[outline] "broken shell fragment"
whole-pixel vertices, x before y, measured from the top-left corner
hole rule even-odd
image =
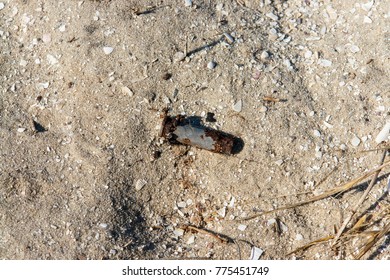
[[[198,117],[187,117],[180,115],[173,117],[169,116],[165,116],[161,127],[160,136],[168,140],[172,144],[181,144],[193,146],[203,149],[218,153],[229,155],[237,153],[243,148],[243,142],[241,139],[234,136],[211,128],[205,127],[199,123]]]

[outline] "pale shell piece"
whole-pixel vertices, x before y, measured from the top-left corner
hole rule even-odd
[[[135,185],[135,189],[138,191],[142,189],[147,183],[147,181],[143,179],[139,179],[139,181],[138,179]]]
[[[376,143],[378,143],[378,144],[389,139],[390,133],[390,122],[389,120],[379,133],[375,139]]]
[[[260,258],[264,251],[260,248],[253,246],[251,249],[251,254],[249,259],[252,260],[258,260]]]
[[[111,54],[113,52],[114,48],[112,47],[110,47],[106,46],[108,47],[103,47],[103,52],[107,55]]]
[[[241,99],[233,105],[233,110],[237,112],[241,112],[242,108],[242,101]]]

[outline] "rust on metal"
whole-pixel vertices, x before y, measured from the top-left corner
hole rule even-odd
[[[230,134],[210,128],[204,126],[199,123],[195,123],[185,116],[181,115],[173,116],[169,116],[165,114],[160,131],[160,136],[166,139],[170,144],[181,144],[193,146],[203,149],[218,153],[229,155],[237,153],[242,150],[243,144],[241,139]]]

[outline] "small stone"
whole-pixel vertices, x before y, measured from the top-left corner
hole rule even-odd
[[[340,150],[345,151],[347,150],[347,146],[345,144],[341,144],[340,146]]]
[[[223,207],[217,211],[218,215],[222,217],[223,219],[226,215],[226,207]]]
[[[173,57],[173,62],[179,62],[184,60],[186,56],[185,55],[183,52],[176,52]]]
[[[107,229],[108,228],[108,224],[104,223],[102,223],[98,225],[103,229]]]
[[[259,259],[263,253],[264,251],[260,248],[254,246],[254,247],[251,248],[251,254],[249,259],[252,260],[259,260]]]
[[[390,135],[390,121],[385,124],[385,125],[379,133],[375,139],[375,141],[378,145],[380,143],[388,140]]]
[[[43,42],[47,44],[47,43],[51,42],[51,35],[49,34],[43,34],[42,39]]]
[[[268,109],[266,106],[261,106],[259,110],[261,113],[265,113]]]
[[[211,61],[207,64],[207,68],[212,69],[214,69],[216,66],[217,65],[216,62],[212,61]]]
[[[26,60],[22,59],[21,60],[19,64],[20,66],[25,67],[27,66],[28,62]]]
[[[267,221],[267,226],[270,226],[276,223],[276,219],[274,218],[272,218]]]
[[[117,250],[113,249],[112,248],[109,252],[110,255],[115,255],[117,252]]]
[[[103,47],[103,52],[107,55],[111,54],[113,52],[114,48],[112,47],[105,46],[107,47]]]
[[[65,24],[63,24],[59,27],[59,31],[61,32],[65,32],[66,28]]]
[[[236,200],[235,197],[232,197],[229,204],[229,207],[232,208],[234,207],[235,201]]]
[[[242,101],[241,99],[233,105],[233,110],[237,112],[241,112],[242,108]]]
[[[301,234],[296,234],[295,240],[298,241],[304,240],[303,239],[303,235]]]
[[[184,230],[180,228],[176,228],[173,232],[176,237],[183,236],[184,234]]]
[[[314,130],[313,133],[314,136],[317,137],[321,137],[321,135],[320,131],[316,130]]]
[[[27,128],[19,128],[18,127],[17,132],[21,133],[27,130],[25,129]]]
[[[49,54],[46,56],[46,57],[49,63],[49,64],[53,65],[58,63],[58,61],[53,55]]]
[[[332,64],[333,63],[329,60],[323,59],[319,59],[318,62],[318,64],[324,67],[330,67]]]
[[[0,10],[4,9],[5,5],[3,2],[0,2]]]
[[[359,146],[359,145],[361,141],[357,136],[354,136],[352,140],[351,139],[351,144],[355,147]]]
[[[358,46],[354,45],[353,44],[350,48],[350,50],[352,53],[356,53],[360,51],[360,48]]]
[[[233,44],[234,43],[234,39],[230,34],[225,32],[224,35],[226,39],[229,44]]]
[[[312,54],[313,54],[312,51],[308,50],[307,50],[304,55],[305,58],[307,59],[311,58]]]
[[[177,206],[180,208],[185,208],[187,206],[186,202],[182,201],[182,202],[177,203]]]
[[[241,223],[238,227],[239,230],[242,231],[246,231],[244,230],[248,227],[246,225],[242,224]]]
[[[126,86],[123,86],[122,89],[122,93],[129,96],[130,97],[132,97],[134,94],[132,90]]]
[[[317,151],[315,154],[315,156],[316,158],[321,159],[322,157],[322,152],[321,151]]]
[[[366,12],[370,11],[373,6],[374,2],[375,1],[371,1],[363,4],[361,4],[361,8],[366,11],[368,11]]]
[[[372,19],[370,17],[366,16],[364,16],[363,22],[366,23],[371,24],[372,23]]]
[[[281,159],[276,161],[275,160],[275,164],[279,166],[280,166],[284,163],[283,159]]]
[[[263,60],[268,60],[270,57],[270,53],[267,51],[265,50],[261,53],[260,58]]]
[[[188,245],[193,244],[195,240],[195,235],[192,235],[188,238],[187,243]]]
[[[184,5],[187,7],[191,7],[192,5],[192,0],[185,0],[184,3],[185,1]]]
[[[143,179],[138,179],[135,185],[135,189],[138,191],[142,189],[147,183],[147,181]]]
[[[276,21],[280,18],[278,16],[270,12],[271,13],[267,13],[266,16],[275,21]]]

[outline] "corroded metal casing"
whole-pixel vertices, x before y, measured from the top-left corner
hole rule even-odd
[[[190,119],[183,116],[179,115],[174,117],[169,116],[165,116],[161,127],[160,136],[166,139],[173,144],[182,144],[189,145],[214,152],[229,155],[233,153],[233,149],[237,138],[229,134],[193,123]]]

